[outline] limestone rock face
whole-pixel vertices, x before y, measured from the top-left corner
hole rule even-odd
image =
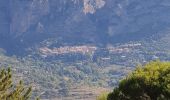
[[[148,38],[152,35],[159,34],[168,29],[170,25],[170,0],[0,0],[0,37],[1,41],[7,43],[4,38],[8,38],[8,44],[10,40],[12,44],[7,45],[13,45],[13,43],[21,44],[27,47],[31,45],[36,44],[47,39],[51,38],[55,39],[62,38],[64,43],[70,43],[70,41],[74,43],[82,43],[84,44],[89,43],[106,45],[110,43],[129,41],[142,39],[144,38]],[[19,47],[22,48],[22,46]]]

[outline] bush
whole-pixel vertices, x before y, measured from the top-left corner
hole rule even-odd
[[[170,98],[170,62],[166,62],[154,61],[155,62],[151,62],[142,67],[143,66],[138,66],[135,71],[132,72],[127,78],[122,80],[117,88],[114,89],[113,92],[108,95],[107,100],[169,100]]]

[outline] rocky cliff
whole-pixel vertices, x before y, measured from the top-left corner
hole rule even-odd
[[[112,43],[119,42],[123,42],[148,38],[153,35],[163,35],[163,31],[167,29],[170,25],[170,1],[166,0],[118,0],[0,0],[0,35],[1,42],[0,46],[8,49],[13,47],[15,52],[17,49],[26,48],[38,44],[42,41],[46,40],[50,38],[56,39],[62,38],[62,43],[70,43],[70,42],[74,44],[79,43],[92,43],[98,45],[106,45]]]

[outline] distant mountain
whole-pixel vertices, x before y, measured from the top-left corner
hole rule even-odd
[[[118,43],[121,42],[134,41],[142,39],[149,39],[154,36],[165,37],[163,36],[169,33],[164,34],[164,30],[167,30],[170,26],[170,0],[122,0],[124,1],[116,0],[0,0],[0,46],[12,53],[17,53],[24,50],[24,49],[38,44],[43,41],[50,39],[54,39],[59,41],[62,40],[60,45],[65,44],[71,45],[84,44],[93,44],[101,46],[104,46],[108,44]]]

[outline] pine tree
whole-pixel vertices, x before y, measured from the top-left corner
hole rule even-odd
[[[12,80],[12,75],[10,67],[8,70],[3,69],[3,70],[0,71],[0,100],[28,100],[30,98],[31,92],[32,91],[31,87],[26,87],[24,86],[22,81],[21,81],[16,85],[17,86],[13,85]]]

